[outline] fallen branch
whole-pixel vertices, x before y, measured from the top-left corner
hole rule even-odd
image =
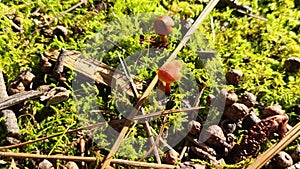
[[[85,77],[98,84],[101,84],[110,87],[116,85],[112,83],[115,83],[120,86],[123,92],[124,91],[130,96],[134,96],[130,86],[124,73],[112,67],[100,62],[99,61],[90,59],[82,56],[80,52],[76,51],[66,51],[65,56],[64,66],[68,67],[72,69],[80,75]],[[138,92],[142,91],[143,87],[146,83],[140,79],[134,77],[133,80],[135,85]],[[55,54],[58,52],[53,52],[53,55],[46,55],[47,58],[55,62],[57,61],[58,57],[59,54]]]
[[[99,160],[95,157],[91,157],[73,156],[55,155],[47,156],[49,155],[44,155],[25,153],[5,152],[0,152],[0,156],[3,157],[8,157],[19,158],[23,159],[24,158],[39,159],[58,160],[74,161],[79,162],[83,162],[81,161],[88,162],[96,162]],[[112,158],[111,163],[124,165],[131,166],[141,167],[148,168],[155,168],[174,169],[175,167],[176,166],[165,164],[159,164],[153,163],[139,162],[126,160],[118,159],[113,159]]]
[[[247,169],[255,169],[263,167],[264,165],[283,149],[287,146],[293,141],[300,135],[300,121],[298,124],[291,128],[283,139],[269,148],[263,153],[258,156],[255,160]]]
[[[31,91],[26,91],[9,96],[6,98],[0,99],[0,110],[5,109],[12,106],[19,104],[25,101],[40,97],[41,96],[46,92],[42,91],[30,90]]]

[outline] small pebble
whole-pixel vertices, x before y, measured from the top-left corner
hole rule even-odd
[[[298,72],[300,69],[300,58],[294,57],[290,57],[292,58],[289,58],[285,61],[284,66],[287,71],[292,72]]]
[[[263,116],[266,117],[276,115],[283,115],[284,113],[281,106],[278,104],[273,104],[275,105],[265,107],[262,112]]]
[[[179,154],[175,151],[174,150],[170,150],[168,151],[164,154],[162,158],[163,158],[163,161],[167,164],[171,164],[173,165],[177,163],[178,161]]]
[[[257,104],[256,99],[256,98],[252,93],[246,92],[248,93],[244,93],[242,96],[241,95],[240,102],[244,104],[249,108],[255,106]]]
[[[235,103],[233,104],[229,107],[226,108],[224,112],[224,116],[234,121],[235,122],[241,121],[247,114],[248,116],[249,111],[248,107],[241,103]]]
[[[293,165],[293,161],[291,156],[287,153],[283,151],[280,152],[276,155],[275,156],[273,160],[274,164],[274,166],[277,166],[279,168],[284,168],[289,167]]]
[[[79,169],[78,165],[74,162],[73,161],[69,161],[68,163],[67,161],[66,168],[69,169]]]
[[[228,71],[225,76],[228,83],[234,85],[238,85],[240,82],[243,76],[243,75],[242,71],[235,69],[231,69],[233,70]]]
[[[43,161],[39,163],[38,168],[39,169],[54,169],[53,164],[49,161],[46,159],[43,160]]]
[[[292,156],[293,161],[299,161],[300,159],[300,144],[298,144],[294,151],[291,153],[291,158]]]

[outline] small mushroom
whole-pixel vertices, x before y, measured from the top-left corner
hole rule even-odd
[[[48,73],[52,72],[51,71],[52,64],[49,62],[44,62],[41,69],[42,72],[47,74]]]
[[[168,35],[172,33],[172,27],[174,26],[174,22],[172,18],[169,16],[160,16],[155,20],[154,25],[154,29],[156,33],[160,36],[161,40],[163,43],[167,43],[168,42],[167,38],[167,34]]]
[[[234,122],[238,122],[242,120],[247,114],[248,116],[249,111],[248,107],[241,103],[235,103],[233,104],[229,107],[226,108],[224,112],[224,116],[234,121]]]
[[[293,161],[291,156],[287,153],[283,151],[281,151],[277,154],[276,154],[273,160],[274,164],[274,166],[277,166],[279,168],[285,168],[290,166],[293,165]]]
[[[228,71],[225,76],[228,83],[233,85],[237,85],[241,82],[240,81],[243,76],[243,75],[242,71],[235,69],[231,69],[233,70]]]
[[[297,145],[297,146],[291,154],[291,156],[294,162],[295,161],[299,161],[300,159],[300,144]]]
[[[182,73],[181,75],[180,71],[182,67],[182,66],[180,62],[176,60],[174,60],[164,65],[160,68],[159,69],[157,74],[160,81],[165,83],[165,94],[170,94],[171,87],[171,83],[178,81],[182,77]]]
[[[244,104],[249,108],[255,106],[257,104],[255,95],[254,95],[251,93],[247,92],[243,94],[240,99],[240,102]]]
[[[18,75],[20,76],[18,77],[22,79],[22,83],[26,86],[28,86],[32,83],[34,78],[35,78],[35,75],[30,71],[32,70],[26,70],[20,73],[22,74]]]
[[[283,115],[284,113],[282,109],[281,105],[277,104],[273,104],[275,105],[265,107],[262,112],[265,117],[276,115]]]
[[[292,58],[289,58],[285,61],[284,66],[287,71],[292,72],[298,72],[300,69],[300,58],[294,57],[290,57]]]

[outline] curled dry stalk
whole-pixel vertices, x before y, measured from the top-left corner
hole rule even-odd
[[[175,59],[180,50],[185,46],[187,42],[193,34],[198,28],[199,26],[217,4],[220,0],[211,0],[207,5],[203,11],[191,27],[185,35],[171,55],[169,57],[165,63],[165,64]],[[128,130],[131,123],[130,120],[126,121],[124,126],[119,134],[117,141],[115,142],[106,158],[106,159],[101,168],[103,169],[108,168],[109,165],[110,167],[110,163],[113,158],[114,154],[116,153],[119,148],[120,144]],[[156,75],[151,82],[141,97],[138,101],[135,107],[131,113],[129,117],[129,119],[133,119],[134,117],[140,109],[142,105],[148,96],[155,86],[158,80],[158,76]]]

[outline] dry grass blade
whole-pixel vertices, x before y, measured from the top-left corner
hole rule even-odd
[[[257,169],[263,167],[269,160],[273,158],[273,156],[277,154],[283,149],[287,146],[300,135],[300,122],[292,128],[282,140],[272,146],[266,151],[258,156],[256,159],[247,169]]]
[[[24,158],[40,159],[57,160],[63,160],[70,161],[83,162],[81,161],[90,162],[96,162],[99,160],[95,157],[90,157],[74,156],[54,155],[49,155],[51,156],[45,155],[33,154],[25,153],[5,152],[0,152],[0,157],[5,157]],[[174,169],[175,167],[174,165],[160,164],[151,163],[141,162],[132,161],[119,159],[112,159],[111,163],[120,164],[129,166],[133,166],[145,168],[157,168]]]
[[[176,58],[177,55],[182,48],[183,47],[198,28],[199,26],[217,4],[220,0],[211,0],[197,19],[183,38],[166,62],[167,63]],[[109,166],[114,154],[116,153],[124,137],[128,130],[130,125],[130,120],[126,121],[125,125],[121,131],[109,154],[107,156],[102,168],[103,169],[107,168],[107,166]],[[158,80],[158,76],[156,75],[151,82],[139,100],[134,109],[129,117],[129,119],[133,119],[134,115],[135,116],[147,97],[153,89],[156,84]]]

